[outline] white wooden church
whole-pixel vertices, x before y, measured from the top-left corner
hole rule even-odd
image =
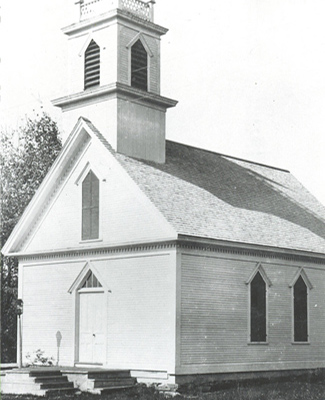
[[[26,355],[40,348],[60,366],[131,370],[133,376],[154,381],[178,382],[193,375],[301,370],[325,368],[325,208],[287,171],[165,140],[165,112],[178,102],[160,95],[160,39],[168,30],[154,23],[153,13],[154,1],[148,3],[138,0],[80,0],[80,21],[63,29],[69,40],[70,72],[66,95],[52,102],[63,110],[64,132],[71,132],[66,138],[61,153],[2,250],[4,255],[19,257],[19,296],[24,302],[22,321],[22,344],[23,364]],[[62,338],[58,350],[57,334]]]

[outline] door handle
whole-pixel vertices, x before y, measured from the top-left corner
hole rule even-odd
[[[96,337],[96,334],[93,333],[93,337]]]

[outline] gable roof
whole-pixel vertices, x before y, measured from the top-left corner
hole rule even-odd
[[[15,256],[56,253],[61,252],[86,250],[132,243],[137,244],[141,241],[173,240],[177,238],[177,232],[139,188],[115,157],[115,152],[107,141],[88,119],[80,117],[72,132],[66,141],[59,155],[27,207],[1,251],[5,256]],[[91,167],[101,177],[103,182],[109,181],[120,185],[122,196],[125,186],[127,189],[128,197],[118,201],[120,207],[116,207],[119,211],[114,214],[113,223],[110,230],[111,236],[107,235],[99,241],[80,243],[80,238],[76,232],[70,242],[62,237],[52,240],[54,232],[59,232],[60,222],[64,224],[68,220],[78,225],[78,220],[67,218],[66,210],[62,212],[66,202],[62,194],[69,183],[74,187],[78,185],[85,171]],[[127,212],[124,219],[118,214],[123,209],[129,213],[133,211],[134,215],[132,222],[127,220]],[[117,226],[117,219],[128,226],[127,235],[122,228],[117,232],[113,233]],[[85,157],[90,148],[97,148],[93,152],[92,161]],[[100,159],[99,154],[108,162],[95,165],[94,158]],[[57,218],[53,215],[55,205],[61,198],[61,209],[56,207]],[[78,203],[72,207],[78,211]],[[141,221],[143,229],[138,229]],[[128,203],[128,199],[131,199],[132,204]],[[113,193],[120,193],[118,189]],[[108,158],[107,150],[110,154]],[[36,246],[32,246],[33,241]]]
[[[321,253],[325,253],[325,208],[286,170],[273,168],[173,142],[166,141],[166,164],[161,164],[133,159],[117,153],[117,158],[134,180],[180,234],[228,241]]]
[[[116,159],[128,174],[179,235],[219,240],[234,243],[267,246],[284,249],[298,250],[325,254],[325,208],[286,170],[274,168],[166,140],[166,163],[162,164],[132,158],[115,152],[107,141],[89,120],[81,117],[66,142],[59,156],[2,250],[5,255],[25,233],[28,224],[33,222],[35,210],[40,209],[42,203],[46,202],[51,195],[53,180],[61,178],[58,173],[63,170],[74,150],[83,141],[89,140],[89,135],[97,138]]]
[[[89,142],[91,130],[90,129],[86,130],[87,126],[82,118],[79,118],[75,126],[66,141],[58,156],[31,200],[19,220],[6,242],[1,251],[5,255],[9,255],[10,251],[17,246],[20,240],[26,235],[40,215],[44,205],[49,202],[60,182],[64,177],[67,167],[77,155],[77,152],[86,147]]]

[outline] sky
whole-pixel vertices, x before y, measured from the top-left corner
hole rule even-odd
[[[325,0],[206,0],[200,4],[196,1],[157,0],[155,7],[155,22],[170,30],[162,39],[161,81],[161,95],[179,100],[178,106],[167,111],[167,138],[179,142],[289,170],[325,205],[325,22]],[[0,45],[1,62],[0,67],[0,129],[5,130],[16,129],[28,116],[32,118],[44,109],[61,125],[61,111],[51,105],[51,100],[67,94],[64,83],[67,66],[64,55],[68,42],[60,28],[78,21],[78,7],[73,0],[34,0],[15,2],[11,0],[2,0],[1,6]]]

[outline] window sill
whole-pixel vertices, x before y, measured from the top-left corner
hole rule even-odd
[[[95,243],[104,241],[101,239],[89,239],[87,240],[82,240],[78,243],[80,244]]]
[[[306,341],[308,342],[293,342],[290,344],[295,345],[310,345],[311,344],[310,341]]]
[[[250,345],[254,345],[252,346],[258,345],[256,346],[263,345],[261,346],[269,345],[269,342],[249,342],[246,344]]]

